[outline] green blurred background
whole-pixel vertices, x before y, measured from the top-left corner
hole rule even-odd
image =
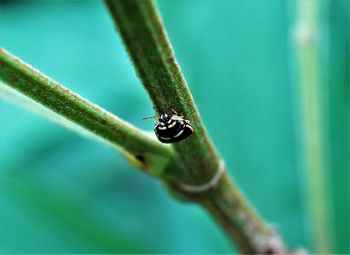
[[[289,245],[313,250],[310,221],[306,210],[305,181],[303,162],[303,147],[298,90],[298,78],[292,34],[295,24],[296,1],[191,0],[159,0],[158,4],[170,39],[206,126],[218,150],[225,160],[231,175],[247,197],[265,219],[275,224]],[[0,101],[1,112],[0,197],[0,252],[50,253],[157,252],[231,252],[231,246],[222,232],[201,208],[173,200],[157,182],[129,166],[121,156],[109,148],[88,140],[6,102]],[[65,86],[142,129],[151,130],[154,122],[141,119],[154,114],[151,103],[137,78],[105,7],[102,1],[1,1],[0,26],[1,46]],[[349,253],[348,149],[349,57],[349,0],[321,1],[320,15],[323,81],[324,113],[327,148],[327,177],[331,201],[327,201],[332,227],[328,230],[334,253]]]

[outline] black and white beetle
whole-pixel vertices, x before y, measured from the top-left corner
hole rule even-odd
[[[160,142],[165,143],[173,143],[178,142],[188,137],[193,133],[193,129],[189,121],[177,115],[176,111],[172,111],[175,113],[164,113],[159,117],[154,129],[156,135]]]

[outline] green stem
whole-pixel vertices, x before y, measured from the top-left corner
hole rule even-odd
[[[139,77],[149,95],[158,114],[169,112],[173,109],[190,121],[194,129],[194,134],[183,141],[173,144],[174,149],[187,171],[187,178],[181,181],[194,185],[202,185],[210,181],[217,172],[221,161],[206,133],[187,85],[175,58],[154,3],[148,0],[104,0],[119,31]],[[208,211],[227,233],[240,252],[249,253],[280,252],[286,250],[276,235],[271,233],[271,229],[257,216],[255,212],[242,197],[239,191],[225,173],[218,183],[208,191],[196,194],[183,190],[175,183],[171,188],[192,200],[201,204]]]
[[[138,75],[150,97],[156,110],[159,114],[169,112],[173,109],[190,121],[194,129],[194,135],[182,142],[175,144],[175,148],[186,165],[191,165],[190,174],[197,183],[204,183],[209,181],[218,168],[219,162],[218,157],[210,141],[205,132],[186,82],[176,61],[168,40],[164,31],[158,15],[151,1],[117,1],[112,0],[106,2],[115,21],[136,69]]]
[[[318,253],[330,253],[330,238],[329,236],[330,230],[327,206],[328,194],[326,186],[325,175],[326,166],[324,141],[323,137],[324,133],[324,126],[322,125],[321,94],[320,61],[319,57],[320,53],[319,46],[318,19],[317,14],[319,1],[309,1],[299,0],[298,5],[298,15],[296,31],[297,55],[299,64],[300,88],[300,98],[303,121],[303,134],[305,157],[305,164],[307,184],[308,208],[312,226],[312,234],[315,248]]]
[[[70,121],[80,128],[93,134],[101,138],[105,141],[117,147],[127,156],[129,160],[140,168],[151,171],[159,171],[160,161],[164,164],[172,157],[172,152],[171,148],[163,145],[141,131],[110,113],[93,104],[37,71],[13,56],[3,49],[0,49],[0,80],[5,84],[1,84],[2,92],[1,94],[5,96],[12,93],[8,87],[25,95],[45,107],[62,117]]]

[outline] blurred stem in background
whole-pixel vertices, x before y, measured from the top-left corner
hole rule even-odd
[[[299,92],[300,96],[299,100],[302,119],[302,126],[304,153],[304,159],[306,174],[306,195],[308,206],[309,217],[311,220],[311,233],[313,240],[314,248],[317,253],[329,253],[331,250],[331,244],[330,239],[331,229],[329,219],[329,208],[330,206],[329,193],[326,181],[326,171],[327,167],[326,152],[324,136],[325,135],[323,103],[321,78],[320,57],[319,9],[320,1],[311,1],[299,0],[297,3],[297,22],[295,34],[295,38],[297,46],[297,58],[299,70]]]
[[[349,40],[350,32],[350,23],[349,17],[350,1],[346,0],[339,0],[337,1],[326,1],[328,37],[327,40],[327,57],[326,66],[328,75],[326,78],[328,95],[327,130],[327,135],[329,138],[327,145],[330,171],[329,170],[332,199],[332,234],[332,252],[337,253],[350,253],[349,231],[350,221],[350,209],[349,174],[349,102],[350,68],[349,64],[350,56]]]

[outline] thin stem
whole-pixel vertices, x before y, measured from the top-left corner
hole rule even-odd
[[[0,49],[0,76],[2,95],[7,96],[13,95],[13,90],[17,91],[28,97],[46,108],[34,106],[47,116],[52,119],[52,115],[59,114],[53,118],[57,121],[74,124],[74,129],[92,134],[120,149],[130,160],[140,168],[147,170],[152,170],[152,166],[157,168],[161,165],[160,161],[164,164],[173,157],[171,148],[163,145],[141,131],[110,113],[93,104],[42,74],[38,71],[13,56],[3,49]],[[23,99],[17,96],[17,101]],[[65,121],[61,120],[65,117]]]
[[[29,97],[26,96],[15,89],[7,85],[0,80],[0,94],[2,98],[13,104],[23,108],[29,111],[39,115],[53,122],[58,124],[79,134],[83,136],[112,147],[118,150],[119,149],[117,146],[85,129],[77,124],[54,112],[42,105],[38,103]]]
[[[325,159],[325,151],[323,135],[324,135],[324,126],[322,125],[321,94],[320,63],[319,55],[320,55],[319,47],[318,20],[317,14],[319,1],[309,1],[299,0],[298,5],[298,14],[296,30],[297,55],[299,64],[300,88],[300,98],[302,115],[304,148],[305,156],[305,164],[307,184],[308,208],[312,226],[312,234],[315,248],[318,253],[330,253],[330,239],[329,235],[330,231],[329,220],[327,208],[327,191],[325,177],[326,164]]]
[[[185,80],[177,63],[160,19],[153,2],[148,0],[104,0],[119,31],[139,77],[150,97],[157,112],[166,113],[173,109],[190,121],[194,129],[194,134],[186,139],[173,145],[174,149],[187,171],[188,175],[186,179],[180,181],[195,185],[201,185],[211,180],[218,170],[221,161],[207,135]],[[285,250],[283,244],[271,230],[256,214],[254,210],[242,197],[239,191],[232,183],[226,173],[216,186],[206,192],[195,194],[183,190],[173,182],[172,189],[190,199],[201,204],[216,220],[226,232],[241,253],[262,253],[269,252],[280,253]]]

